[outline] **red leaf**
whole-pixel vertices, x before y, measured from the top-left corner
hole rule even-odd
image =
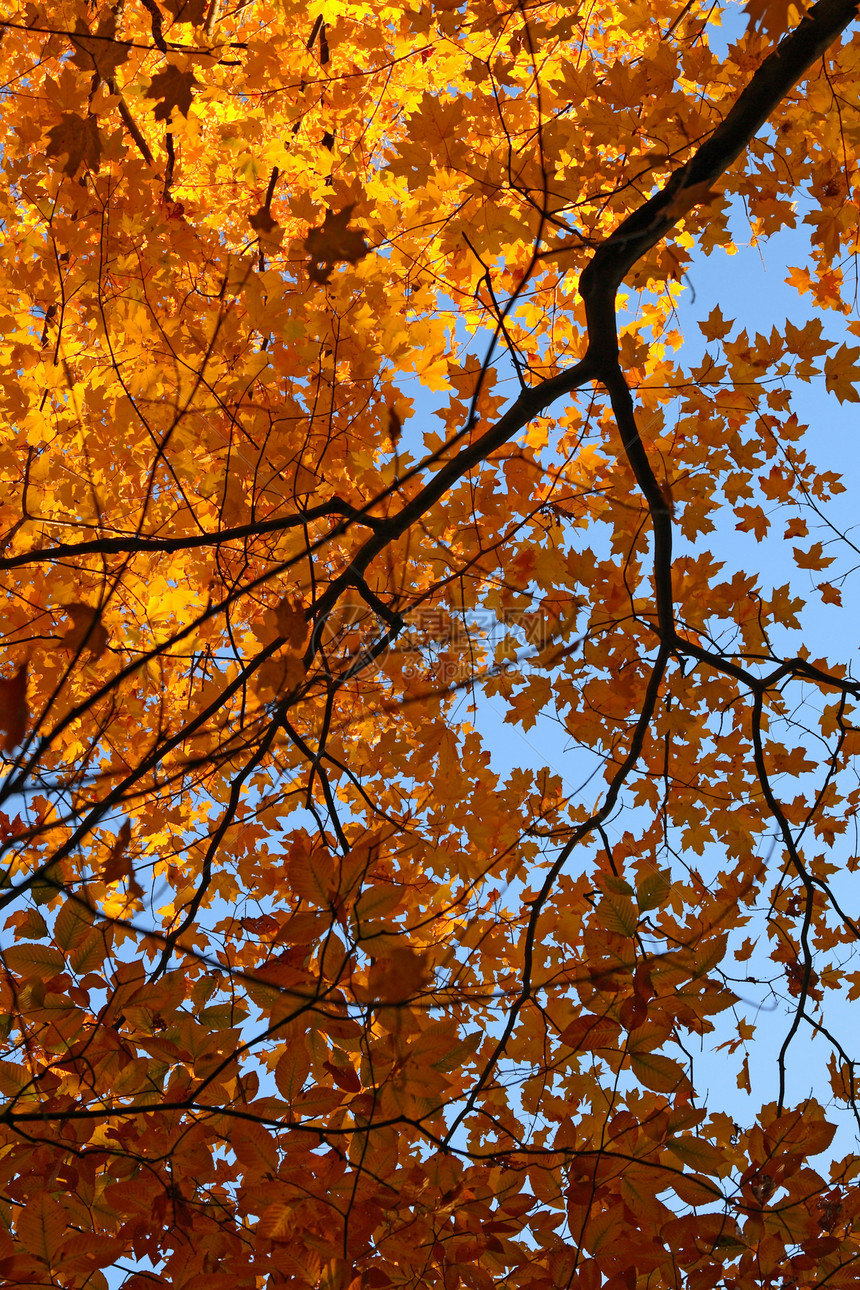
[[[26,697],[28,664],[25,660],[20,666],[17,672],[10,679],[0,679],[0,732],[4,736],[0,745],[3,751],[8,753],[23,741],[29,716]]]

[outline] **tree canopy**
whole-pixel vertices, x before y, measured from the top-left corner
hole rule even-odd
[[[855,0],[751,0],[745,13],[708,0],[310,0],[14,0],[1,25],[0,461],[2,971],[0,975],[0,1279],[5,1286],[473,1290],[696,1290],[857,1285],[860,1247],[855,1056],[845,1005],[860,997],[856,910],[858,698],[845,627],[824,659],[808,643],[823,605],[834,623],[858,550],[827,509],[843,486],[796,409],[799,388],[860,403],[856,307],[860,196],[860,56]],[[753,335],[727,295],[692,332],[678,321],[694,266],[794,228],[805,238],[794,317]],[[503,768],[481,715],[491,699],[514,731],[556,731],[575,789],[537,753]],[[734,565],[725,533],[757,541],[756,568]],[[762,1007],[770,1009],[766,1061],[755,1058]]]

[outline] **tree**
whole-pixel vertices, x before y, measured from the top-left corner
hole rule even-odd
[[[856,0],[752,0],[735,37],[719,45],[722,5],[689,1],[403,3],[120,0],[113,6],[23,3],[2,22],[2,347],[0,728],[3,856],[0,1276],[8,1286],[249,1287],[655,1290],[856,1285],[860,1238],[854,1059],[842,1004],[860,995],[855,914],[843,878],[857,870],[856,682],[845,658],[815,659],[805,641],[817,604],[839,607],[842,574],[822,572],[853,545],[826,518],[840,478],[821,467],[792,403],[800,380],[860,402],[851,273],[858,246]],[[688,266],[795,225],[799,203],[810,228],[810,262],[790,272],[812,312],[755,338],[717,307],[694,338],[676,329]],[[488,695],[524,730],[549,713],[594,774],[576,794],[539,764],[497,774],[477,724]],[[779,554],[746,573],[723,566],[716,537],[737,527]],[[749,1070],[760,1003],[774,1003],[782,1029],[772,1060]],[[743,1124],[712,1081],[717,1068],[750,1110]],[[771,587],[766,562],[789,554],[796,566],[785,586]],[[802,1055],[813,1089],[798,1101],[790,1077]]]

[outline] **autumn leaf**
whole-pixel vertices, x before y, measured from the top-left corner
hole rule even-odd
[[[0,678],[0,732],[3,736],[1,746],[4,752],[9,753],[24,740],[29,717],[27,694],[28,662],[24,661],[10,679]]]
[[[274,614],[274,623],[278,635],[283,638],[290,649],[295,650],[301,649],[306,642],[309,634],[309,626],[306,613],[300,600],[291,596],[286,596],[279,601]]]
[[[712,341],[723,338],[728,335],[734,325],[734,321],[725,319],[719,306],[715,306],[711,311],[706,320],[698,323],[699,328],[706,340]]]
[[[348,227],[354,205],[350,204],[337,213],[327,210],[322,226],[310,230],[303,245],[311,261],[308,271],[311,282],[323,284],[328,281],[336,264],[341,262],[356,263],[371,252],[362,232]]]
[[[635,932],[637,924],[637,914],[632,901],[626,896],[610,893],[605,896],[598,907],[597,913],[603,925],[613,932],[619,933],[625,936],[632,936]]]
[[[174,63],[169,63],[153,76],[145,97],[158,100],[154,113],[155,119],[170,122],[175,110],[187,117],[190,111],[193,99],[193,91],[199,84],[190,70],[183,70]]]
[[[291,652],[277,654],[266,660],[258,669],[255,675],[257,689],[264,701],[279,696],[295,692],[304,680],[307,673],[306,666],[301,656]]]
[[[834,557],[824,555],[824,548],[822,543],[814,543],[805,551],[797,547],[793,547],[793,555],[798,568],[818,571],[827,567],[834,562]]]
[[[79,898],[68,897],[58,912],[53,931],[53,939],[62,950],[69,952],[77,948],[85,941],[92,926],[93,916]]]
[[[64,1242],[67,1224],[63,1210],[56,1200],[44,1193],[34,1197],[33,1203],[24,1207],[18,1216],[16,1234],[24,1249],[48,1268],[56,1263]]]
[[[143,897],[143,891],[135,876],[128,850],[131,838],[131,822],[126,819],[122,825],[100,875],[104,883],[125,882],[130,895],[139,899]]]
[[[75,653],[83,651],[98,659],[104,652],[107,646],[108,634],[100,619],[100,612],[97,607],[89,606],[81,602],[72,602],[64,607],[73,624],[65,633],[61,639],[65,648]]]
[[[749,0],[743,11],[749,15],[749,26],[754,30],[760,29],[772,35],[779,35],[798,22],[808,7],[804,0]]]
[[[96,117],[89,115],[85,117],[73,112],[65,112],[58,123],[48,131],[47,156],[63,162],[59,168],[72,178],[83,167],[95,171],[99,169],[102,150],[102,144]]]
[[[41,980],[49,980],[60,974],[64,968],[63,954],[53,946],[37,944],[18,945],[8,946],[4,953],[4,957],[7,967],[25,977],[31,977]]]
[[[237,1157],[251,1172],[267,1174],[276,1172],[278,1167],[278,1155],[276,1145],[271,1135],[263,1126],[250,1121],[239,1121],[232,1123],[230,1135],[230,1144]]]
[[[860,392],[860,323],[852,318],[857,230],[850,180],[860,172],[854,0],[750,0],[748,31],[725,32],[719,7],[597,0],[593,6],[301,5],[173,0],[60,8],[26,2],[2,26],[0,569],[3,605],[0,818],[0,1284],[104,1287],[117,1274],[195,1290],[277,1285],[322,1289],[702,1290],[850,1284],[860,1256],[849,1003],[860,997],[860,972],[852,961],[860,706],[851,600],[853,497],[860,484],[848,420],[836,456],[803,414],[811,381],[851,409]],[[764,264],[792,226],[809,241],[787,281],[803,297],[800,322],[784,319]]]
[[[284,1202],[275,1202],[265,1208],[261,1214],[257,1226],[257,1235],[270,1240],[286,1240],[295,1227],[296,1221],[295,1209],[294,1205]]]
[[[617,1046],[621,1032],[617,1023],[611,1018],[585,1014],[578,1018],[562,1031],[560,1040],[574,1050],[589,1049],[613,1048]]]
[[[250,226],[259,236],[261,242],[269,247],[280,246],[283,239],[284,231],[281,227],[272,217],[268,208],[264,206],[261,207],[249,217]]]
[[[829,354],[824,363],[825,381],[827,391],[835,394],[840,403],[849,402],[860,402],[860,391],[856,388],[860,381],[860,366],[855,361],[860,354],[860,346],[849,346],[843,343],[835,353]]]
[[[395,407],[392,406],[387,409],[388,419],[388,437],[395,446],[402,433],[402,421]]]
[[[198,26],[204,22],[207,10],[207,0],[164,0],[164,5],[176,22],[186,22]]]
[[[670,870],[664,869],[656,872],[647,874],[636,886],[636,897],[640,910],[645,911],[658,908],[664,904],[670,893],[672,883]]]
[[[721,198],[722,193],[713,187],[713,181],[707,180],[688,185],[684,184],[676,190],[665,209],[665,216],[670,220],[674,221],[686,214],[694,207],[698,205],[709,205]]]
[[[401,1003],[424,990],[431,978],[431,970],[425,954],[409,946],[393,947],[383,958],[376,960],[368,976],[368,982],[364,992],[368,998],[375,998],[387,1004]]]
[[[100,19],[95,35],[89,35],[89,29],[83,19],[77,17],[75,29],[76,35],[71,39],[75,52],[72,62],[83,71],[96,74],[100,79],[106,81],[112,78],[117,68],[127,60],[130,51],[128,45],[116,40],[116,17],[111,11]]]
[[[689,1082],[681,1066],[673,1060],[657,1053],[639,1052],[631,1056],[631,1069],[638,1080],[647,1088],[666,1093],[674,1092],[688,1086]]]
[[[296,1037],[295,1041],[288,1044],[287,1049],[278,1061],[275,1071],[275,1078],[279,1091],[291,1103],[303,1087],[310,1073],[311,1063],[309,1054],[301,1037]]]

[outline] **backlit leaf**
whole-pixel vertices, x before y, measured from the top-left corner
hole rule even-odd
[[[99,169],[102,152],[102,142],[96,118],[91,115],[83,116],[74,112],[62,113],[61,120],[48,131],[47,155],[59,162],[59,168],[70,177],[74,177],[82,167],[95,171]]]
[[[327,210],[322,226],[310,230],[305,241],[305,249],[311,261],[308,271],[311,281],[317,283],[327,282],[336,264],[342,262],[353,264],[365,257],[370,250],[361,231],[349,228],[353,205],[348,205],[338,212]]]

